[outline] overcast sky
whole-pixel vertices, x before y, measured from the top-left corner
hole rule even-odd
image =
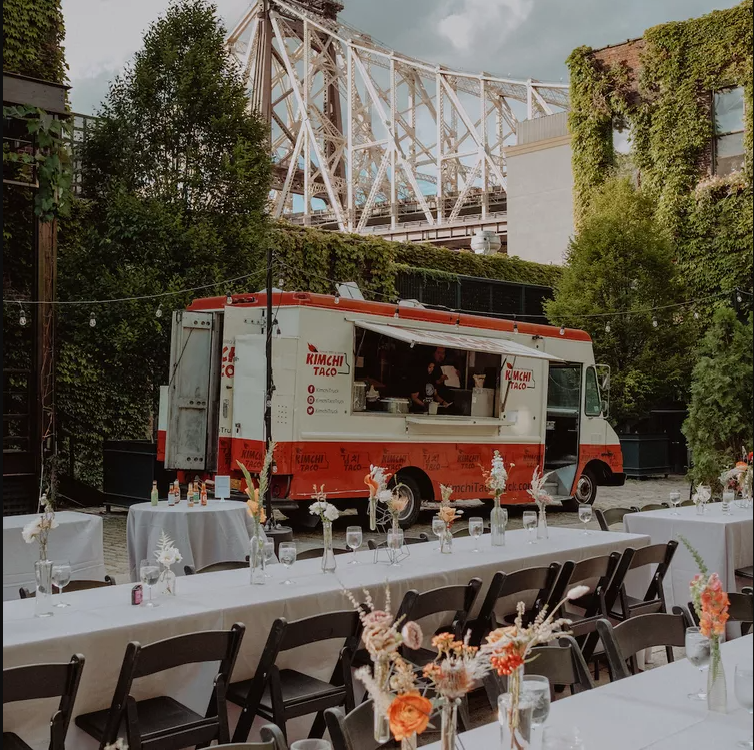
[[[639,36],[648,27],[671,20],[682,20],[736,4],[734,0],[344,0],[342,19],[402,53],[430,61],[474,72],[484,71],[497,75],[555,81],[567,80],[565,60],[573,48],[585,44],[596,48]],[[107,92],[108,84],[141,45],[143,32],[167,7],[169,0],[62,0],[66,29],[65,49],[72,89],[71,100],[74,111],[92,115]],[[227,26],[232,26],[248,6],[250,0],[217,0],[218,9]]]

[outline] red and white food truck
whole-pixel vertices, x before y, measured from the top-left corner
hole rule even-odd
[[[594,362],[591,340],[584,331],[428,309],[415,302],[391,304],[308,293],[274,292],[272,437],[276,444],[272,483],[273,501],[288,510],[301,501],[308,505],[314,485],[323,485],[329,500],[343,507],[366,507],[367,489],[363,479],[372,464],[384,467],[407,486],[410,500],[401,523],[406,527],[416,520],[422,500],[440,500],[440,484],[453,486],[453,499],[488,499],[482,471],[489,468],[494,450],[499,450],[507,464],[513,463],[505,503],[530,503],[527,491],[535,466],[551,472],[549,493],[568,504],[594,501],[597,485],[621,485],[624,479],[619,439],[607,420],[609,374]],[[264,446],[266,297],[265,293],[198,299],[186,310],[174,314],[169,385],[161,389],[158,453],[168,469],[176,469],[183,480],[229,474],[239,489],[242,476],[237,464],[241,460],[252,474],[260,471]]]

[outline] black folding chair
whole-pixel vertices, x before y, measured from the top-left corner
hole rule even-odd
[[[3,705],[22,701],[60,697],[58,708],[50,721],[50,739],[49,750],[65,750],[65,741],[84,665],[84,655],[75,654],[68,663],[37,664],[3,669]],[[4,750],[31,750],[30,746],[13,732],[2,732],[2,746]]]
[[[288,750],[288,746],[284,736],[278,727],[274,725],[266,725],[260,728],[261,742],[254,742],[234,743],[212,746],[212,750]]]
[[[610,531],[610,526],[622,522],[625,515],[638,511],[638,507],[632,507],[628,508],[613,508],[605,510],[595,508],[594,512],[601,530],[604,531]]]
[[[369,699],[347,714],[340,708],[334,708],[326,709],[324,715],[333,750],[377,750],[382,747],[392,745],[392,739],[385,743],[378,743],[374,737],[374,725],[373,702]]]
[[[211,564],[197,570],[191,565],[184,565],[184,573],[186,576],[190,575],[239,569],[248,568],[249,566],[249,558],[248,555],[244,561],[223,561]]]
[[[317,559],[322,557],[324,553],[324,547],[316,547],[318,548],[313,548],[297,553],[297,560]],[[335,555],[349,554],[348,549],[334,547],[333,551]]]
[[[310,738],[321,738],[325,730],[324,709],[344,705],[349,712],[355,707],[351,669],[352,657],[359,643],[361,627],[358,611],[348,610],[321,614],[291,622],[279,617],[273,624],[253,678],[231,684],[227,699],[243,708],[233,736],[234,743],[246,741],[256,715],[273,721],[286,736],[287,720],[313,713],[317,714],[310,732]],[[279,654],[299,647],[319,643],[334,639],[342,640],[344,643],[329,683],[293,669],[278,669],[276,662]]]
[[[129,748],[140,748],[144,750],[173,750],[190,746],[208,744],[214,740],[224,744],[230,741],[227,713],[226,692],[245,630],[244,624],[235,623],[229,631],[204,631],[177,636],[143,646],[136,642],[128,643],[110,708],[78,716],[75,720],[77,726],[100,742],[100,746],[113,743],[120,737],[125,738]],[[214,682],[214,687],[206,713],[203,717],[168,695],[138,701],[130,694],[134,680],[184,665],[207,662],[220,662]]]
[[[104,581],[94,580],[72,580],[63,588],[67,592],[75,592],[115,585],[115,580],[110,576],[106,574]],[[19,595],[20,599],[35,598],[36,590],[28,589],[24,587],[19,587]]]
[[[410,537],[404,536],[404,544],[410,545],[428,542],[430,537],[425,533],[421,533],[415,537]],[[367,542],[368,549],[373,550],[386,547],[386,542],[385,540],[378,542],[370,538]]]

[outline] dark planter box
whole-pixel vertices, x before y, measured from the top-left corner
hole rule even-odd
[[[661,475],[666,476],[670,473],[671,469],[669,454],[670,441],[668,436],[663,434],[631,435],[618,434],[623,456],[624,471],[627,477],[641,478]]]
[[[165,472],[163,465],[157,461],[157,443],[146,441],[105,441],[103,449],[104,503],[108,509],[112,505],[124,507],[150,500],[153,479],[157,480],[160,497],[166,497],[169,483],[175,479],[175,472]]]

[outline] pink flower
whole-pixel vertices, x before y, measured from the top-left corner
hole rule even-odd
[[[576,586],[569,590],[566,596],[568,600],[573,601],[578,599],[584,596],[590,592],[590,587],[582,585],[580,586]]]
[[[403,627],[401,633],[404,643],[409,649],[416,650],[421,649],[423,638],[423,634],[420,626],[415,621],[408,621]]]

